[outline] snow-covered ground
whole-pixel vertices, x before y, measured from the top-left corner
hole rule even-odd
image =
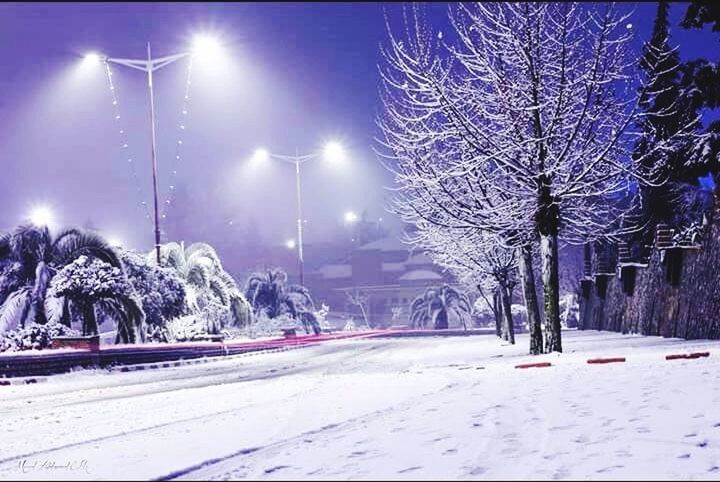
[[[171,476],[188,479],[312,479],[549,478],[592,479],[720,479],[720,343],[701,341],[693,342],[596,332],[569,332],[563,338],[566,353],[528,357],[526,336],[518,336],[517,346],[500,346],[494,336],[348,340],[280,353],[253,355],[170,369],[124,373],[84,372],[58,376],[36,385],[0,387],[0,479],[145,479]],[[711,352],[707,359],[665,361],[665,354],[702,350]],[[587,365],[585,359],[596,356],[626,356],[627,363]],[[550,368],[514,369],[519,362],[552,361]]]

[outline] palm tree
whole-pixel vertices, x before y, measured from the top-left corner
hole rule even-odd
[[[46,305],[46,294],[51,280],[55,273],[79,257],[85,255],[105,262],[120,269],[122,265],[113,249],[106,243],[104,239],[96,234],[73,228],[62,231],[53,238],[47,227],[23,225],[10,232],[0,235],[0,332],[19,326],[24,327],[27,322],[47,323]]]
[[[117,322],[117,330],[116,343],[136,343],[138,331],[142,342],[144,338],[144,329],[145,313],[134,289],[123,270],[100,260],[82,255],[60,270],[53,278],[47,294],[46,304],[49,318],[54,321],[58,318],[68,320],[73,313],[82,320],[83,335],[98,334],[98,316],[111,318]]]
[[[169,242],[161,246],[161,266],[173,268],[177,272],[178,276],[186,282],[186,295],[189,309],[194,312],[203,312],[207,314],[219,312],[228,312],[229,324],[236,326],[245,326],[250,324],[252,320],[252,309],[234,280],[223,268],[217,252],[209,245],[205,243],[194,243],[185,248],[184,243]],[[208,328],[208,333],[217,333],[228,322],[213,316],[207,316]],[[153,251],[146,256],[149,264],[156,265],[155,252]]]
[[[246,282],[246,295],[257,315],[263,314],[271,319],[275,318],[283,314],[289,314],[292,318],[301,320],[306,332],[311,328],[315,334],[319,334],[321,330],[314,312],[314,304],[310,292],[306,287],[299,285],[287,285],[287,275],[282,269],[272,269],[262,273],[252,273]]]
[[[412,328],[420,328],[424,329],[431,325],[435,329],[448,329],[448,315],[454,312],[462,322],[464,329],[467,329],[466,320],[471,312],[471,306],[469,300],[466,295],[445,284],[439,287],[433,287],[427,288],[423,294],[416,297],[412,302],[410,306],[410,324]]]

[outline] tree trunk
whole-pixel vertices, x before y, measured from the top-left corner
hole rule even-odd
[[[448,327],[448,314],[446,309],[441,309],[438,313],[438,314],[435,321],[435,329],[447,329]]]
[[[94,335],[98,334],[98,329],[96,316],[93,303],[86,302],[81,304],[81,310],[83,321],[83,336]]]
[[[548,234],[541,234],[541,245],[542,273],[544,293],[545,331],[545,351],[548,353],[555,351],[562,353],[560,316],[559,309],[559,284],[558,261],[558,240],[556,232]]]
[[[63,300],[63,305],[60,323],[64,325],[69,328],[71,328],[72,323],[71,310],[70,312],[69,300],[66,296]]]
[[[508,286],[502,285],[502,303],[504,315],[504,324],[506,335],[507,341],[511,344],[515,344],[514,330],[514,326],[511,308],[511,301],[512,293]]]
[[[493,295],[493,312],[495,320],[496,334],[499,338],[503,338],[502,319],[502,308],[500,296],[499,292],[496,291]]]
[[[524,246],[520,248],[519,265],[519,270],[524,299],[527,313],[527,317],[530,341],[529,353],[533,355],[543,354],[543,343],[541,322],[533,265],[532,250],[532,246]]]
[[[558,235],[560,223],[559,200],[552,194],[551,181],[544,173],[539,179],[538,190],[538,208],[536,221],[540,239],[540,245],[543,285],[545,321],[545,352],[549,353],[554,351],[562,352],[559,300],[558,242]]]

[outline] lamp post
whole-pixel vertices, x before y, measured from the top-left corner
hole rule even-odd
[[[112,63],[132,68],[146,73],[148,90],[151,144],[151,152],[154,210],[154,227],[155,247],[157,264],[160,265],[160,232],[158,198],[158,172],[156,138],[156,127],[153,82],[153,73],[158,70],[179,60],[195,54],[201,49],[206,50],[218,48],[218,44],[212,39],[207,37],[197,37],[194,50],[152,59],[150,42],[147,43],[147,59],[113,58],[92,53],[86,54],[85,59],[94,62],[99,61]]]
[[[286,162],[294,165],[296,177],[297,222],[297,241],[298,267],[300,284],[304,286],[304,264],[303,241],[302,202],[301,196],[300,166],[305,163],[321,156],[321,155],[330,160],[337,160],[343,156],[343,148],[337,142],[330,142],[325,147],[322,153],[317,152],[303,155],[299,155],[296,150],[296,155],[283,155],[270,153],[264,149],[257,149],[253,157],[258,161],[263,161],[271,158]]]

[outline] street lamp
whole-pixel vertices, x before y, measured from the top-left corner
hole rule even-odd
[[[344,149],[338,142],[332,141],[327,143],[321,153],[317,152],[303,155],[284,155],[274,154],[263,148],[256,149],[252,157],[251,162],[265,162],[271,159],[275,159],[294,164],[295,168],[296,178],[297,218],[297,238],[298,264],[300,284],[304,286],[304,271],[302,215],[301,193],[300,186],[300,165],[319,157],[323,157],[328,161],[338,161],[344,159]],[[290,250],[294,249],[295,241],[290,249],[289,241],[286,245]]]
[[[38,227],[50,227],[54,222],[54,216],[52,210],[47,206],[43,205],[39,205],[31,209],[29,215],[29,219],[32,224]]]
[[[290,250],[291,250],[295,249],[296,245],[296,243],[294,239],[290,239],[286,241],[285,246]]]
[[[156,139],[156,127],[153,82],[153,72],[186,57],[201,56],[206,56],[216,57],[220,49],[220,43],[215,39],[204,35],[195,37],[192,50],[159,58],[152,58],[150,42],[147,43],[147,59],[112,58],[93,52],[84,55],[84,64],[94,64],[102,62],[109,62],[128,67],[145,72],[147,76],[149,107],[151,143],[152,177],[153,183],[154,219],[155,249],[157,262],[160,266],[160,232],[158,198],[158,177]]]
[[[358,219],[358,217],[356,213],[352,211],[346,211],[344,215],[344,220],[346,224],[354,224]]]

